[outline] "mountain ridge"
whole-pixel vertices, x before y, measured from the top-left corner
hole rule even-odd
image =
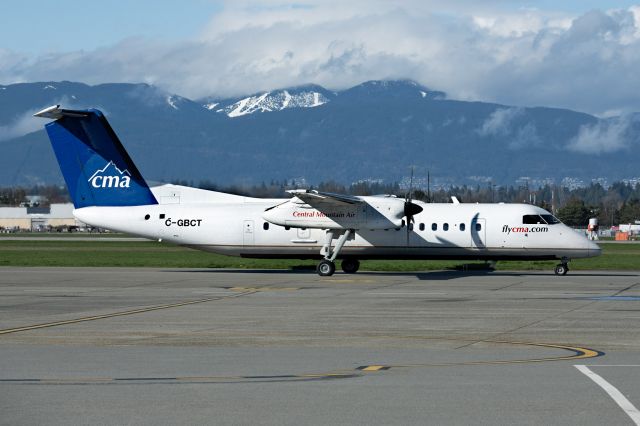
[[[347,183],[364,179],[400,181],[414,165],[417,175],[425,175],[428,169],[437,184],[507,184],[527,176],[531,182],[554,181],[558,183],[567,178],[587,182],[593,178],[613,180],[638,177],[637,162],[631,154],[640,148],[640,114],[602,119],[588,114],[559,108],[510,106],[493,103],[459,101],[409,80],[368,81],[341,91],[330,91],[317,85],[307,85],[262,92],[252,95],[218,100],[211,97],[192,100],[144,83],[108,83],[94,86],[72,82],[37,82],[0,86],[0,185],[61,183],[62,179],[43,128],[46,121],[30,117],[37,110],[59,102],[68,108],[96,107],[103,110],[146,178],[157,181],[188,180],[207,180],[223,184],[258,183],[262,181],[303,178],[312,183],[331,180]],[[239,102],[261,97],[262,101],[251,104],[249,100],[240,108]],[[205,105],[215,101],[219,104],[209,110]],[[309,97],[310,93],[322,94],[322,98]]]

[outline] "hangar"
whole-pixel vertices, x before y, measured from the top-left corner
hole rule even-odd
[[[75,219],[72,212],[74,208],[73,204],[69,203],[63,203],[59,204],[52,204],[48,207],[0,207],[0,230],[6,232],[29,231],[45,231],[57,228],[81,227],[83,224]]]

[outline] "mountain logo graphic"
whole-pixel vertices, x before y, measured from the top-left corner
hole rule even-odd
[[[129,188],[130,186],[131,176],[128,170],[119,170],[112,161],[109,161],[103,168],[96,171],[88,180],[93,188]]]

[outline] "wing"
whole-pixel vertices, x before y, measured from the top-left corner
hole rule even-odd
[[[346,195],[323,192],[312,190],[296,189],[298,190],[290,190],[286,192],[290,193],[302,201],[312,206],[317,208],[333,206],[334,207],[345,207],[349,205],[365,204],[365,201],[358,197]]]

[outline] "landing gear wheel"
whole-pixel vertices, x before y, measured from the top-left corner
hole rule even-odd
[[[360,266],[360,262],[356,259],[346,258],[347,259],[343,259],[341,263],[341,267],[344,272],[348,274],[352,274],[357,272]]]
[[[319,276],[330,276],[334,274],[335,270],[335,266],[334,262],[331,261],[326,259],[324,259],[318,264],[317,268],[317,272]]]
[[[566,275],[569,270],[568,265],[566,264],[558,264],[555,268],[555,274],[558,275]]]

